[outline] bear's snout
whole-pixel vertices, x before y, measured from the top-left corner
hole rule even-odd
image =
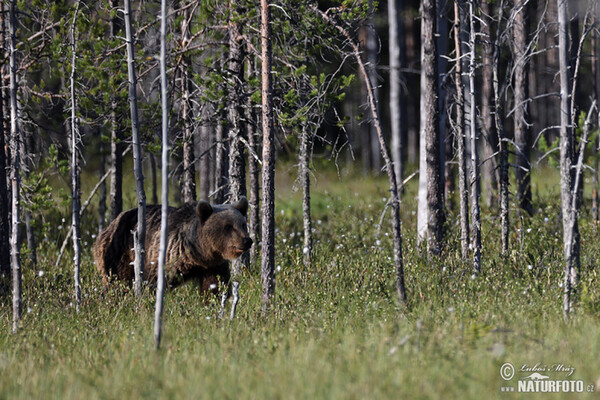
[[[248,237],[247,237],[243,239],[243,244],[242,244],[244,251],[246,251],[250,249],[253,243],[252,239]]]

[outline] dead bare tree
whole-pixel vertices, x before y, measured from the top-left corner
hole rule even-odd
[[[144,187],[144,181],[142,163],[142,151],[140,137],[139,126],[137,92],[137,80],[135,68],[134,45],[134,40],[132,32],[131,11],[131,7],[130,0],[125,0],[124,17],[126,35],[129,90],[129,98],[132,129],[133,156],[134,162],[134,171],[136,186],[138,213],[138,218],[137,231],[134,237],[135,258],[134,265],[134,290],[137,297],[141,297],[142,291],[144,269],[146,230],[146,197]]]
[[[571,301],[572,279],[571,275],[575,269],[575,259],[577,255],[573,253],[573,243],[575,239],[571,227],[575,225],[573,221],[574,214],[571,209],[573,201],[571,168],[572,164],[572,146],[571,111],[569,93],[569,78],[568,73],[569,65],[568,48],[568,25],[567,0],[557,0],[558,12],[558,26],[559,40],[558,49],[559,53],[560,99],[560,161],[561,183],[561,195],[563,230],[564,270],[563,295],[563,318],[567,320],[572,307]]]
[[[189,55],[183,54],[181,58],[181,117],[183,125],[183,169],[181,190],[184,203],[197,201],[194,157],[194,133],[191,100],[191,76],[190,78],[191,61]],[[190,24],[192,20],[189,8],[186,7],[183,12],[183,17],[181,21],[181,47],[184,49],[189,46],[190,38]]]
[[[456,58],[455,74],[456,94],[456,106],[455,139],[457,143],[458,169],[459,191],[461,238],[461,252],[463,260],[468,257],[469,249],[469,240],[470,234],[469,230],[468,199],[468,193],[466,160],[465,137],[464,98],[464,89],[462,77],[462,63],[461,28],[460,7],[459,2],[464,2],[464,0],[454,0],[454,12],[455,16],[454,23],[454,34]]]
[[[262,203],[262,254],[261,269],[262,291],[262,303],[263,315],[268,312],[270,304],[275,288],[274,264],[275,258],[275,247],[274,243],[275,235],[274,207],[275,183],[275,166],[273,106],[273,94],[271,70],[272,69],[271,16],[268,0],[261,0],[261,55],[262,65],[261,69],[262,83],[262,125],[263,133],[262,174],[262,188],[263,192]]]
[[[498,7],[497,28],[493,47],[492,68],[492,73],[494,97],[494,117],[499,149],[498,152],[500,199],[501,230],[502,248],[502,255],[508,255],[509,239],[509,193],[508,186],[509,182],[508,171],[508,156],[507,141],[503,121],[504,115],[503,104],[501,100],[501,91],[499,77],[499,64],[501,37],[500,35],[504,1],[501,0]]]
[[[440,255],[442,250],[444,217],[443,206],[443,190],[441,170],[440,149],[439,115],[437,95],[438,85],[437,56],[437,49],[435,36],[436,28],[436,5],[435,0],[422,0],[420,7],[422,17],[421,26],[421,35],[422,41],[421,56],[421,140],[425,140],[425,163],[420,165],[420,175],[425,171],[426,181],[427,227],[427,245],[429,253],[435,255]]]
[[[17,0],[11,0],[9,7],[9,19],[8,23],[9,43],[9,65],[10,85],[9,89],[10,97],[10,141],[11,163],[10,177],[12,200],[11,218],[12,216],[10,241],[11,251],[11,260],[13,287],[13,295],[12,299],[13,313],[13,319],[12,332],[16,333],[20,323],[22,311],[22,278],[19,243],[20,229],[21,220],[20,219],[20,176],[19,172],[20,164],[20,134],[18,120],[17,87],[17,51],[16,46]]]
[[[402,75],[401,68],[403,55],[401,43],[404,39],[402,36],[402,20],[400,13],[402,6],[402,0],[388,0],[389,49],[390,57],[390,76],[389,80],[390,94],[391,141],[391,148],[396,177],[401,194],[402,192],[402,182],[404,171],[403,148],[404,146],[402,134],[402,130],[403,118],[405,118],[404,111],[401,104],[401,87]]]
[[[81,300],[80,276],[81,253],[80,212],[80,194],[79,147],[81,142],[76,111],[77,111],[76,90],[75,92],[76,76],[77,48],[76,35],[76,23],[79,11],[80,4],[77,0],[70,30],[71,36],[71,63],[70,86],[71,116],[70,114],[71,143],[71,170],[72,192],[72,221],[74,260],[74,295],[76,310],[79,311]]]
[[[160,57],[161,107],[162,120],[161,165],[161,195],[162,199],[161,214],[161,221],[159,245],[159,254],[157,272],[157,283],[154,326],[154,338],[155,350],[160,347],[162,332],[162,323],[163,303],[165,283],[165,264],[167,248],[168,234],[167,230],[168,224],[168,182],[169,146],[168,129],[169,131],[168,108],[167,73],[166,72],[166,41],[167,21],[166,0],[162,0],[160,12],[161,27],[160,34]]]
[[[512,12],[513,25],[512,29],[513,35],[513,40],[512,44],[514,64],[514,96],[515,108],[513,112],[515,144],[515,174],[517,185],[516,200],[520,208],[529,214],[533,214],[530,179],[531,171],[530,158],[531,146],[528,110],[529,98],[527,79],[529,60],[527,29],[528,21],[527,17],[529,0],[516,0]]]

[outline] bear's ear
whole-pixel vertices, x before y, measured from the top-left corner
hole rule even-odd
[[[213,208],[212,207],[208,202],[204,201],[199,201],[196,210],[198,215],[201,222],[202,223],[204,223],[210,216],[213,212]]]
[[[242,196],[238,201],[232,204],[232,206],[236,209],[245,217],[246,217],[249,205],[246,197]]]

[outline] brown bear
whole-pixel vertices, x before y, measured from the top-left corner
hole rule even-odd
[[[228,284],[230,276],[228,261],[235,260],[251,247],[252,243],[247,230],[246,216],[248,208],[248,200],[243,196],[239,201],[230,205],[212,205],[205,201],[186,204],[178,208],[168,207],[168,240],[165,267],[166,283],[168,287],[175,287],[193,278],[199,281],[203,293],[217,293],[218,284]],[[118,215],[98,237],[94,245],[94,258],[96,266],[106,287],[111,279],[117,278],[132,283],[134,276],[133,262],[135,258],[132,233],[137,227],[137,207]],[[156,283],[160,236],[161,205],[151,205],[146,208],[146,229],[144,279],[152,283]]]

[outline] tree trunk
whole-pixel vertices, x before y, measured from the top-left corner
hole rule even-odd
[[[261,269],[262,291],[262,308],[265,315],[268,311],[275,288],[274,264],[275,248],[274,242],[275,232],[274,208],[275,182],[274,176],[275,168],[273,105],[272,80],[271,71],[272,67],[271,18],[268,0],[261,0],[261,55],[262,65],[261,69],[262,81],[262,126],[263,130],[262,181],[263,194],[262,207],[262,256]]]
[[[313,244],[311,211],[310,196],[310,166],[311,144],[311,134],[307,131],[308,127],[304,126],[302,128],[300,154],[300,172],[303,195],[302,207],[303,213],[303,222],[304,234],[303,249],[304,263],[308,268],[311,264]]]
[[[228,170],[229,180],[229,201],[233,203],[246,195],[245,147],[244,143],[245,139],[243,119],[244,89],[244,72],[243,68],[245,55],[244,53],[240,17],[244,13],[239,0],[232,0],[229,5],[230,9],[229,34],[229,61],[228,70],[231,75],[228,87],[228,120],[230,149]],[[240,273],[243,266],[247,266],[249,262],[249,256],[246,252],[241,258],[232,262],[232,271],[234,279]]]
[[[517,183],[516,201],[519,207],[530,215],[533,215],[530,180],[531,171],[530,158],[530,147],[528,119],[528,95],[527,70],[529,62],[527,51],[528,42],[527,37],[527,20],[528,0],[516,0],[514,8],[513,44],[514,70],[514,100],[515,104],[514,117],[515,157],[515,175]]]
[[[122,202],[122,185],[123,173],[122,168],[123,138],[123,134],[117,113],[118,111],[118,103],[117,94],[112,94],[110,118],[111,124],[111,168],[110,195],[110,217],[112,221],[121,213],[123,205]],[[109,24],[112,38],[117,38],[121,29],[118,13],[115,13],[115,17],[111,18]],[[119,0],[111,0],[111,8],[115,11],[119,6]]]
[[[9,214],[10,201],[7,184],[7,174],[10,170],[8,169],[7,160],[5,134],[6,136],[5,121],[5,115],[6,111],[4,89],[0,87],[0,168],[3,168],[0,172],[0,295],[4,294],[4,290],[8,291],[8,276],[10,275],[11,267],[10,246],[9,239],[10,235]],[[4,1],[0,5],[0,44],[2,53],[5,54],[6,50],[6,46],[4,30],[5,22],[5,13]],[[0,71],[5,72],[5,62],[0,63]],[[0,78],[0,82],[4,82],[4,78]]]
[[[563,295],[563,318],[567,320],[572,307],[571,300],[571,293],[572,275],[575,271],[576,263],[574,259],[577,255],[572,253],[575,238],[571,227],[575,225],[572,220],[573,215],[571,211],[572,197],[572,176],[571,172],[572,162],[572,131],[570,127],[571,119],[571,111],[569,95],[569,80],[568,71],[569,67],[568,44],[568,31],[567,0],[557,0],[558,12],[558,24],[559,42],[558,46],[559,58],[560,96],[560,161],[561,183],[561,195],[563,230],[564,270]]]
[[[151,175],[151,182],[152,188],[151,186],[152,194],[152,204],[158,204],[157,185],[157,172],[156,157],[151,151],[150,153]]]
[[[499,157],[499,176],[500,198],[501,231],[502,249],[502,255],[507,257],[509,242],[509,193],[508,186],[509,182],[508,171],[508,155],[507,144],[503,121],[504,115],[501,98],[499,83],[499,66],[500,44],[500,28],[501,24],[498,24],[494,44],[492,68],[492,73],[494,96],[494,111],[496,132],[498,136]],[[498,9],[498,21],[501,21],[502,17],[504,2],[501,0]]]
[[[137,237],[138,242],[134,245],[135,250],[134,273],[134,289],[137,297],[141,297],[142,291],[144,269],[146,226],[146,198],[144,188],[142,162],[142,151],[140,139],[139,126],[137,96],[137,81],[135,68],[134,47],[131,19],[131,9],[130,0],[125,0],[125,8],[124,17],[126,33],[128,73],[129,85],[129,98],[132,129],[133,158],[136,187],[138,212]],[[166,168],[163,164],[162,169]]]
[[[182,72],[182,95],[181,104],[183,127],[183,173],[181,190],[184,203],[194,202],[197,200],[196,191],[194,144],[194,131],[192,124],[190,89],[191,84],[189,75],[191,66],[190,57],[184,54],[182,57],[182,62],[181,66]],[[181,47],[186,48],[190,40],[189,33],[189,23],[188,8],[183,12],[182,28],[182,40]]]
[[[438,80],[437,71],[437,50],[435,37],[436,27],[436,7],[435,0],[421,0],[421,7],[422,20],[421,24],[422,47],[421,58],[422,62],[421,85],[422,90],[421,94],[422,104],[421,114],[422,118],[421,132],[421,138],[425,140],[425,167],[427,194],[427,242],[429,254],[439,255],[442,249],[443,229],[443,190],[441,172],[440,151],[439,114],[437,99]]]
[[[154,329],[154,338],[155,350],[160,347],[162,332],[162,319],[165,278],[164,272],[167,248],[168,206],[168,175],[169,153],[169,143],[168,132],[169,128],[168,113],[168,101],[166,63],[166,22],[167,17],[166,6],[167,0],[162,0],[161,5],[160,62],[162,124],[161,167],[161,193],[162,201],[158,267],[157,272],[157,284]]]
[[[497,177],[497,164],[495,154],[498,150],[497,136],[494,123],[493,116],[494,101],[493,96],[493,79],[492,75],[493,53],[493,43],[491,33],[492,20],[490,7],[487,0],[481,1],[481,17],[484,22],[480,24],[481,32],[483,38],[482,43],[482,85],[481,108],[481,131],[484,139],[482,145],[484,162],[482,165],[482,173],[484,193],[484,200],[487,206],[490,207],[497,205],[498,186]]]
[[[377,34],[374,27],[375,25],[373,18],[375,14],[373,0],[369,0],[369,11],[371,15],[371,19],[370,22],[371,26],[367,28],[367,69],[370,82],[377,82],[377,75],[376,71],[377,67],[377,55],[379,50]],[[369,149],[371,165],[372,170],[378,173],[381,171],[381,159],[376,131],[373,123],[369,123],[367,128],[369,132]],[[373,95],[375,98],[375,105],[379,110],[379,94],[378,85],[372,85]]]
[[[402,181],[403,181],[404,170],[402,125],[405,116],[401,106],[401,91],[402,73],[401,69],[403,56],[401,42],[403,38],[402,20],[400,14],[402,7],[402,0],[388,0],[389,47],[390,59],[390,76],[389,80],[390,94],[390,101],[389,110],[391,122],[391,149],[397,183],[401,194],[403,189]]]
[[[475,77],[476,49],[475,29],[474,22],[475,18],[474,11],[474,0],[469,0],[469,13],[470,33],[469,46],[470,50],[469,57],[469,86],[471,102],[470,125],[471,153],[471,179],[470,186],[471,190],[472,232],[473,264],[473,269],[475,274],[479,273],[481,269],[481,224],[479,202],[480,193],[479,178],[479,166],[477,138],[476,103]]]
[[[106,212],[106,205],[107,189],[104,179],[100,185],[99,191],[98,212],[99,221],[98,219],[98,233],[100,233],[104,228],[106,221],[105,222]],[[102,138],[102,136],[98,131],[98,135],[100,138],[99,142],[100,164],[100,177],[103,177],[106,173],[106,163],[105,144]]]
[[[456,57],[455,77],[456,91],[456,126],[455,135],[457,144],[458,162],[459,190],[460,215],[461,237],[461,253],[463,259],[467,259],[469,251],[469,235],[468,193],[465,146],[464,95],[464,88],[462,78],[462,57],[460,37],[461,28],[460,7],[459,2],[464,2],[464,0],[455,0],[454,5],[455,20],[454,21],[454,33]]]
[[[228,142],[226,139],[227,132],[222,121],[218,119],[216,127],[216,140],[215,173],[215,185],[214,196],[216,204],[222,204],[225,200],[225,192],[228,182],[228,159],[229,149]]]
[[[199,149],[200,159],[198,160],[199,184],[199,191],[200,199],[206,200],[208,201],[211,188],[210,176],[209,171],[214,169],[210,164],[211,155],[210,146],[210,130],[206,123],[202,123],[199,128]]]
[[[74,296],[77,313],[79,311],[81,299],[80,276],[79,278],[81,259],[81,244],[80,221],[80,182],[79,159],[79,146],[80,138],[76,113],[77,107],[75,90],[76,74],[77,48],[75,26],[79,10],[80,2],[77,1],[72,23],[71,28],[71,43],[72,57],[71,64],[70,85],[71,119],[70,117],[71,143],[71,169],[72,191],[72,233],[74,256]]]
[[[10,246],[11,248],[11,261],[13,284],[13,297],[12,301],[13,309],[13,319],[12,332],[16,333],[20,323],[22,311],[22,278],[19,243],[21,218],[20,217],[20,176],[19,172],[20,164],[20,133],[18,124],[17,79],[16,42],[17,4],[17,0],[11,0],[9,8],[9,57],[10,79],[10,119],[11,141],[10,145],[11,157],[11,175],[10,175],[12,198],[12,204],[11,217],[12,215]]]
[[[600,91],[599,62],[598,58],[600,55],[598,52],[598,33],[594,31],[591,41],[591,69],[593,84],[593,97],[596,101],[600,101]],[[600,138],[597,137],[593,145],[593,157],[594,161],[593,178],[592,203],[592,215],[593,221],[597,223],[599,220],[599,209],[598,211],[599,203],[598,198],[599,176],[599,170],[598,147],[600,144]],[[597,16],[600,11],[598,7],[598,0],[593,0],[593,11]],[[597,119],[599,126],[600,124],[600,118]]]
[[[256,259],[258,252],[258,239],[260,226],[259,209],[260,192],[259,181],[260,167],[258,157],[259,153],[257,135],[254,126],[254,121],[258,126],[258,122],[256,114],[252,107],[252,101],[248,96],[247,103],[247,108],[248,130],[247,128],[249,153],[248,161],[249,177],[249,206],[248,219],[249,235],[255,245],[251,247],[250,254],[251,261]]]

